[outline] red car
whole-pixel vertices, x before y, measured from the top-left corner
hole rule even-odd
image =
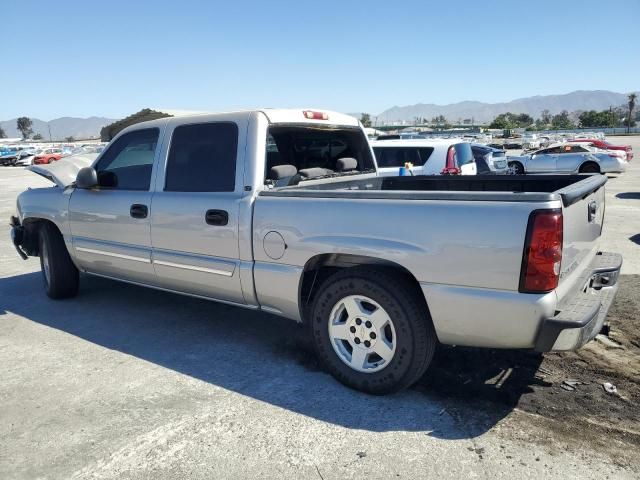
[[[33,165],[42,164],[49,164],[53,162],[53,161],[57,161],[61,159],[63,155],[62,149],[56,148],[50,148],[42,150],[42,152],[34,156],[33,161]]]
[[[594,147],[601,149],[608,150],[617,150],[626,152],[626,160],[629,161],[633,158],[633,154],[631,146],[619,146],[613,145],[603,140],[595,139],[574,139],[569,141],[572,142],[588,143]]]

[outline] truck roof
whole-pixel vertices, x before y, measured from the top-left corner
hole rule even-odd
[[[233,115],[244,114],[248,115],[259,112],[265,115],[271,124],[301,124],[324,125],[335,125],[359,127],[360,123],[357,118],[341,113],[328,110],[307,108],[283,109],[262,108],[262,109],[221,112],[197,113],[163,118],[135,124],[135,128],[139,128],[142,125],[146,127],[156,125],[161,125],[173,119],[179,119],[180,122],[189,123],[195,121],[206,121],[225,120],[228,116]],[[130,130],[129,126],[126,130]]]

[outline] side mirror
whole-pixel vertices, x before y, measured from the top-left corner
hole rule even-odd
[[[76,187],[82,189],[89,189],[94,187],[98,185],[98,178],[97,173],[95,169],[91,167],[85,167],[80,169],[77,175],[76,180]]]

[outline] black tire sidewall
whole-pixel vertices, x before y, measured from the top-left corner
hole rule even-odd
[[[52,226],[47,224],[41,227],[39,243],[40,251],[40,261],[45,292],[50,298],[59,299],[71,297],[77,294],[79,283],[79,273],[72,261],[66,248],[61,234]],[[42,247],[46,244],[49,268],[49,281],[47,282],[44,271],[44,263],[42,253]]]
[[[412,318],[410,311],[387,283],[357,275],[343,278],[329,279],[321,288],[315,299],[309,321],[312,338],[318,356],[329,371],[341,382],[353,388],[375,394],[389,393],[405,387],[412,382],[416,368],[423,368],[422,364],[426,362],[415,357],[422,357],[425,353],[416,351],[422,345],[428,344],[426,318]],[[344,363],[333,349],[328,329],[330,314],[337,302],[350,295],[364,295],[376,301],[389,315],[392,320],[396,336],[396,351],[389,365],[377,372],[367,373],[354,370]],[[424,321],[425,325],[415,324]]]

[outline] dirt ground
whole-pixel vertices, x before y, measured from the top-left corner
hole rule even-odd
[[[533,422],[552,430],[554,434],[570,443],[579,443],[588,439],[590,444],[609,453],[619,464],[625,465],[637,457],[640,446],[640,299],[640,275],[626,275],[621,277],[619,291],[608,315],[610,330],[608,334],[611,341],[593,341],[577,352],[550,353],[543,355],[518,351],[485,350],[441,346],[430,369],[416,388],[429,391],[447,399],[457,398],[469,409],[469,402],[477,403],[477,409],[505,408],[528,413],[522,427],[526,431],[526,422]],[[616,393],[607,393],[602,385],[607,382],[616,386]]]

